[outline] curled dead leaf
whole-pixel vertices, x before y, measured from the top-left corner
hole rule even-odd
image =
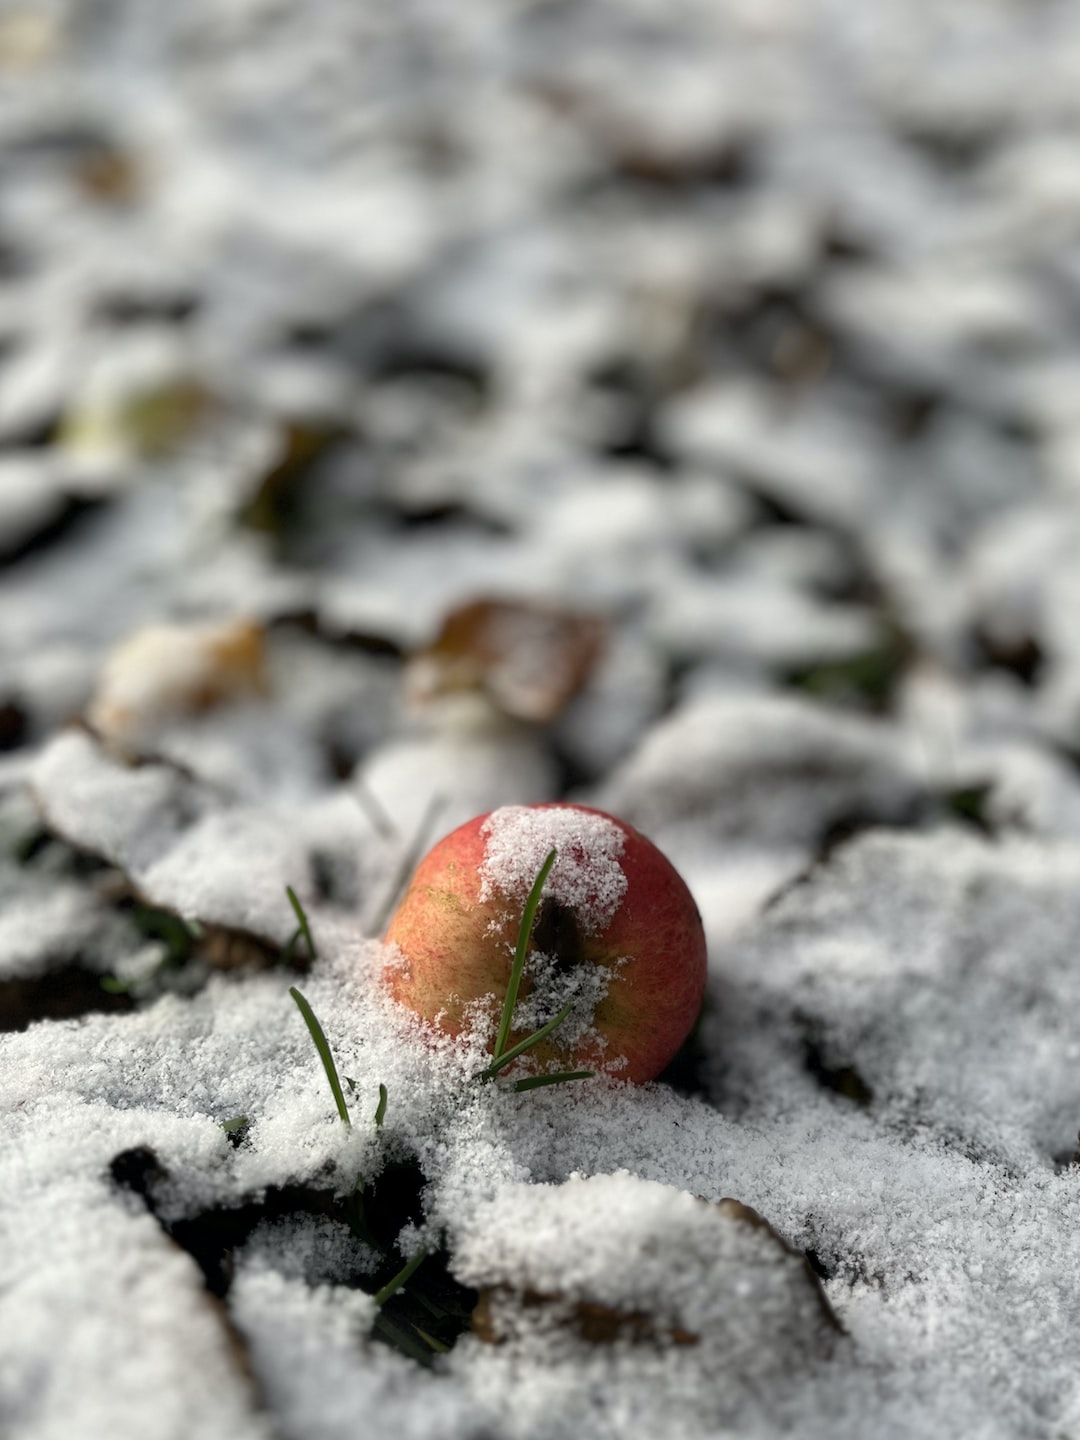
[[[422,704],[453,692],[480,692],[509,717],[541,724],[551,722],[586,682],[600,654],[605,634],[604,621],[596,616],[563,610],[540,602],[484,598],[459,607],[447,614],[436,640],[410,657],[406,673],[406,690],[411,701]]]
[[[139,168],[133,156],[123,150],[113,147],[98,147],[79,157],[74,170],[76,182],[89,198],[105,204],[121,204],[132,200],[139,190]]]
[[[228,702],[266,693],[264,630],[258,622],[243,619],[210,625],[155,625],[140,629],[123,641],[109,656],[87,713],[88,724],[104,739],[122,747],[144,739],[159,726],[179,717],[200,714]]]
[[[276,967],[281,961],[281,949],[268,941],[249,932],[217,925],[202,925],[203,934],[197,949],[198,956],[212,968],[227,971],[261,971]]]
[[[500,1259],[493,1261],[480,1240],[475,1257],[466,1244],[461,1270],[481,1296],[471,1319],[475,1335],[487,1344],[512,1344],[537,1334],[562,1335],[596,1345],[701,1346],[725,1368],[737,1363],[763,1372],[829,1358],[844,1332],[807,1257],[791,1247],[757,1211],[731,1198],[715,1203],[621,1173],[523,1191],[507,1204],[516,1205],[513,1223],[502,1233],[495,1203],[490,1223],[500,1235]]]
[[[638,1343],[672,1343],[680,1345],[696,1345],[700,1337],[679,1327],[659,1326],[654,1319],[641,1312],[624,1312],[596,1302],[584,1301],[569,1302],[557,1295],[526,1291],[517,1301],[525,1310],[546,1311],[588,1343],[599,1345],[621,1342]],[[513,1293],[509,1287],[490,1287],[482,1291],[472,1315],[472,1332],[486,1343],[499,1345],[507,1338],[499,1317],[500,1303],[509,1300],[513,1303]]]
[[[178,449],[212,410],[213,400],[206,387],[188,376],[178,375],[126,393],[92,396],[78,403],[62,420],[57,437],[58,443],[74,456],[91,460],[126,458],[152,459],[165,456]]]
[[[802,1268],[805,1276],[808,1293],[813,1293],[822,1319],[826,1327],[837,1333],[843,1333],[843,1328],[826,1295],[820,1280],[803,1252],[789,1245],[757,1210],[733,1198],[725,1197],[718,1202],[716,1208],[730,1220],[765,1233],[774,1243],[780,1252],[793,1258]]]

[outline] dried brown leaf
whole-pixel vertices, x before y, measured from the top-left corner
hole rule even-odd
[[[435,641],[409,659],[405,681],[410,699],[421,704],[452,692],[480,692],[510,718],[546,724],[556,717],[587,680],[601,652],[606,627],[600,617],[563,610],[540,602],[483,598],[449,612]]]

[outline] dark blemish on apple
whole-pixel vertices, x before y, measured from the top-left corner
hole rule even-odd
[[[554,958],[556,972],[565,973],[582,964],[585,959],[583,938],[574,911],[558,900],[549,898],[541,903],[532,931],[532,941],[535,949]]]

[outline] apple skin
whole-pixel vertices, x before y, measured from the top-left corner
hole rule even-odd
[[[484,896],[482,870],[488,851],[487,822],[521,811],[535,829],[539,812],[568,810],[609,822],[623,835],[617,862],[626,883],[613,914],[600,926],[584,911],[558,915],[554,928],[545,921],[544,890],[533,933],[532,953],[545,927],[564,963],[607,967],[607,988],[591,1016],[594,1035],[571,1045],[560,1044],[559,1029],[530,1052],[541,1069],[607,1069],[614,1077],[640,1083],[653,1079],[671,1060],[697,1020],[706,984],[706,945],[700,914],[683,880],[663,854],[631,825],[591,807],[559,803],[511,808],[474,817],[439,841],[421,862],[383,938],[401,953],[392,953],[384,974],[391,993],[401,1003],[445,1033],[456,1036],[469,1026],[478,1004],[497,1022],[505,995],[525,896],[496,890]],[[530,960],[526,959],[520,1000],[530,993]],[[513,1032],[507,1048],[528,1033]]]

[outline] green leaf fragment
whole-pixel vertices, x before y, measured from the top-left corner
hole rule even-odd
[[[346,1126],[352,1126],[333,1056],[321,1026],[310,1005],[296,987],[290,987],[289,993],[300,1011],[311,1035],[321,1060],[334,1097],[340,1118]]]
[[[416,1252],[395,1276],[375,1294],[374,1299],[377,1306],[381,1307],[406,1284],[423,1261],[428,1257],[429,1251],[425,1248]]]
[[[131,991],[136,982],[132,979],[125,979],[112,975],[105,975],[100,977],[99,982],[100,988],[110,995],[124,995]]]
[[[449,1353],[450,1347],[426,1332],[418,1325],[414,1323],[412,1329],[437,1353]]]
[[[496,1059],[483,1070],[479,1072],[476,1078],[487,1080],[494,1078],[498,1072],[528,1050],[544,1039],[558,1027],[567,1017],[573,1007],[573,1002],[568,1002],[557,1015],[543,1026]]]
[[[431,1368],[433,1361],[433,1352],[411,1329],[399,1324],[381,1310],[376,1316],[373,1329],[375,1333],[389,1345],[426,1368]]]
[[[291,886],[286,886],[286,894],[297,918],[299,927],[298,933],[293,935],[286,948],[290,956],[299,935],[303,935],[310,959],[315,960],[317,956],[308,921],[305,911],[295,892]]]
[[[516,1007],[520,985],[530,938],[543,887],[557,858],[557,850],[552,849],[547,856],[530,890],[522,915],[511,973],[493,1056],[496,1061],[502,1056],[511,1027],[513,1014]]]

